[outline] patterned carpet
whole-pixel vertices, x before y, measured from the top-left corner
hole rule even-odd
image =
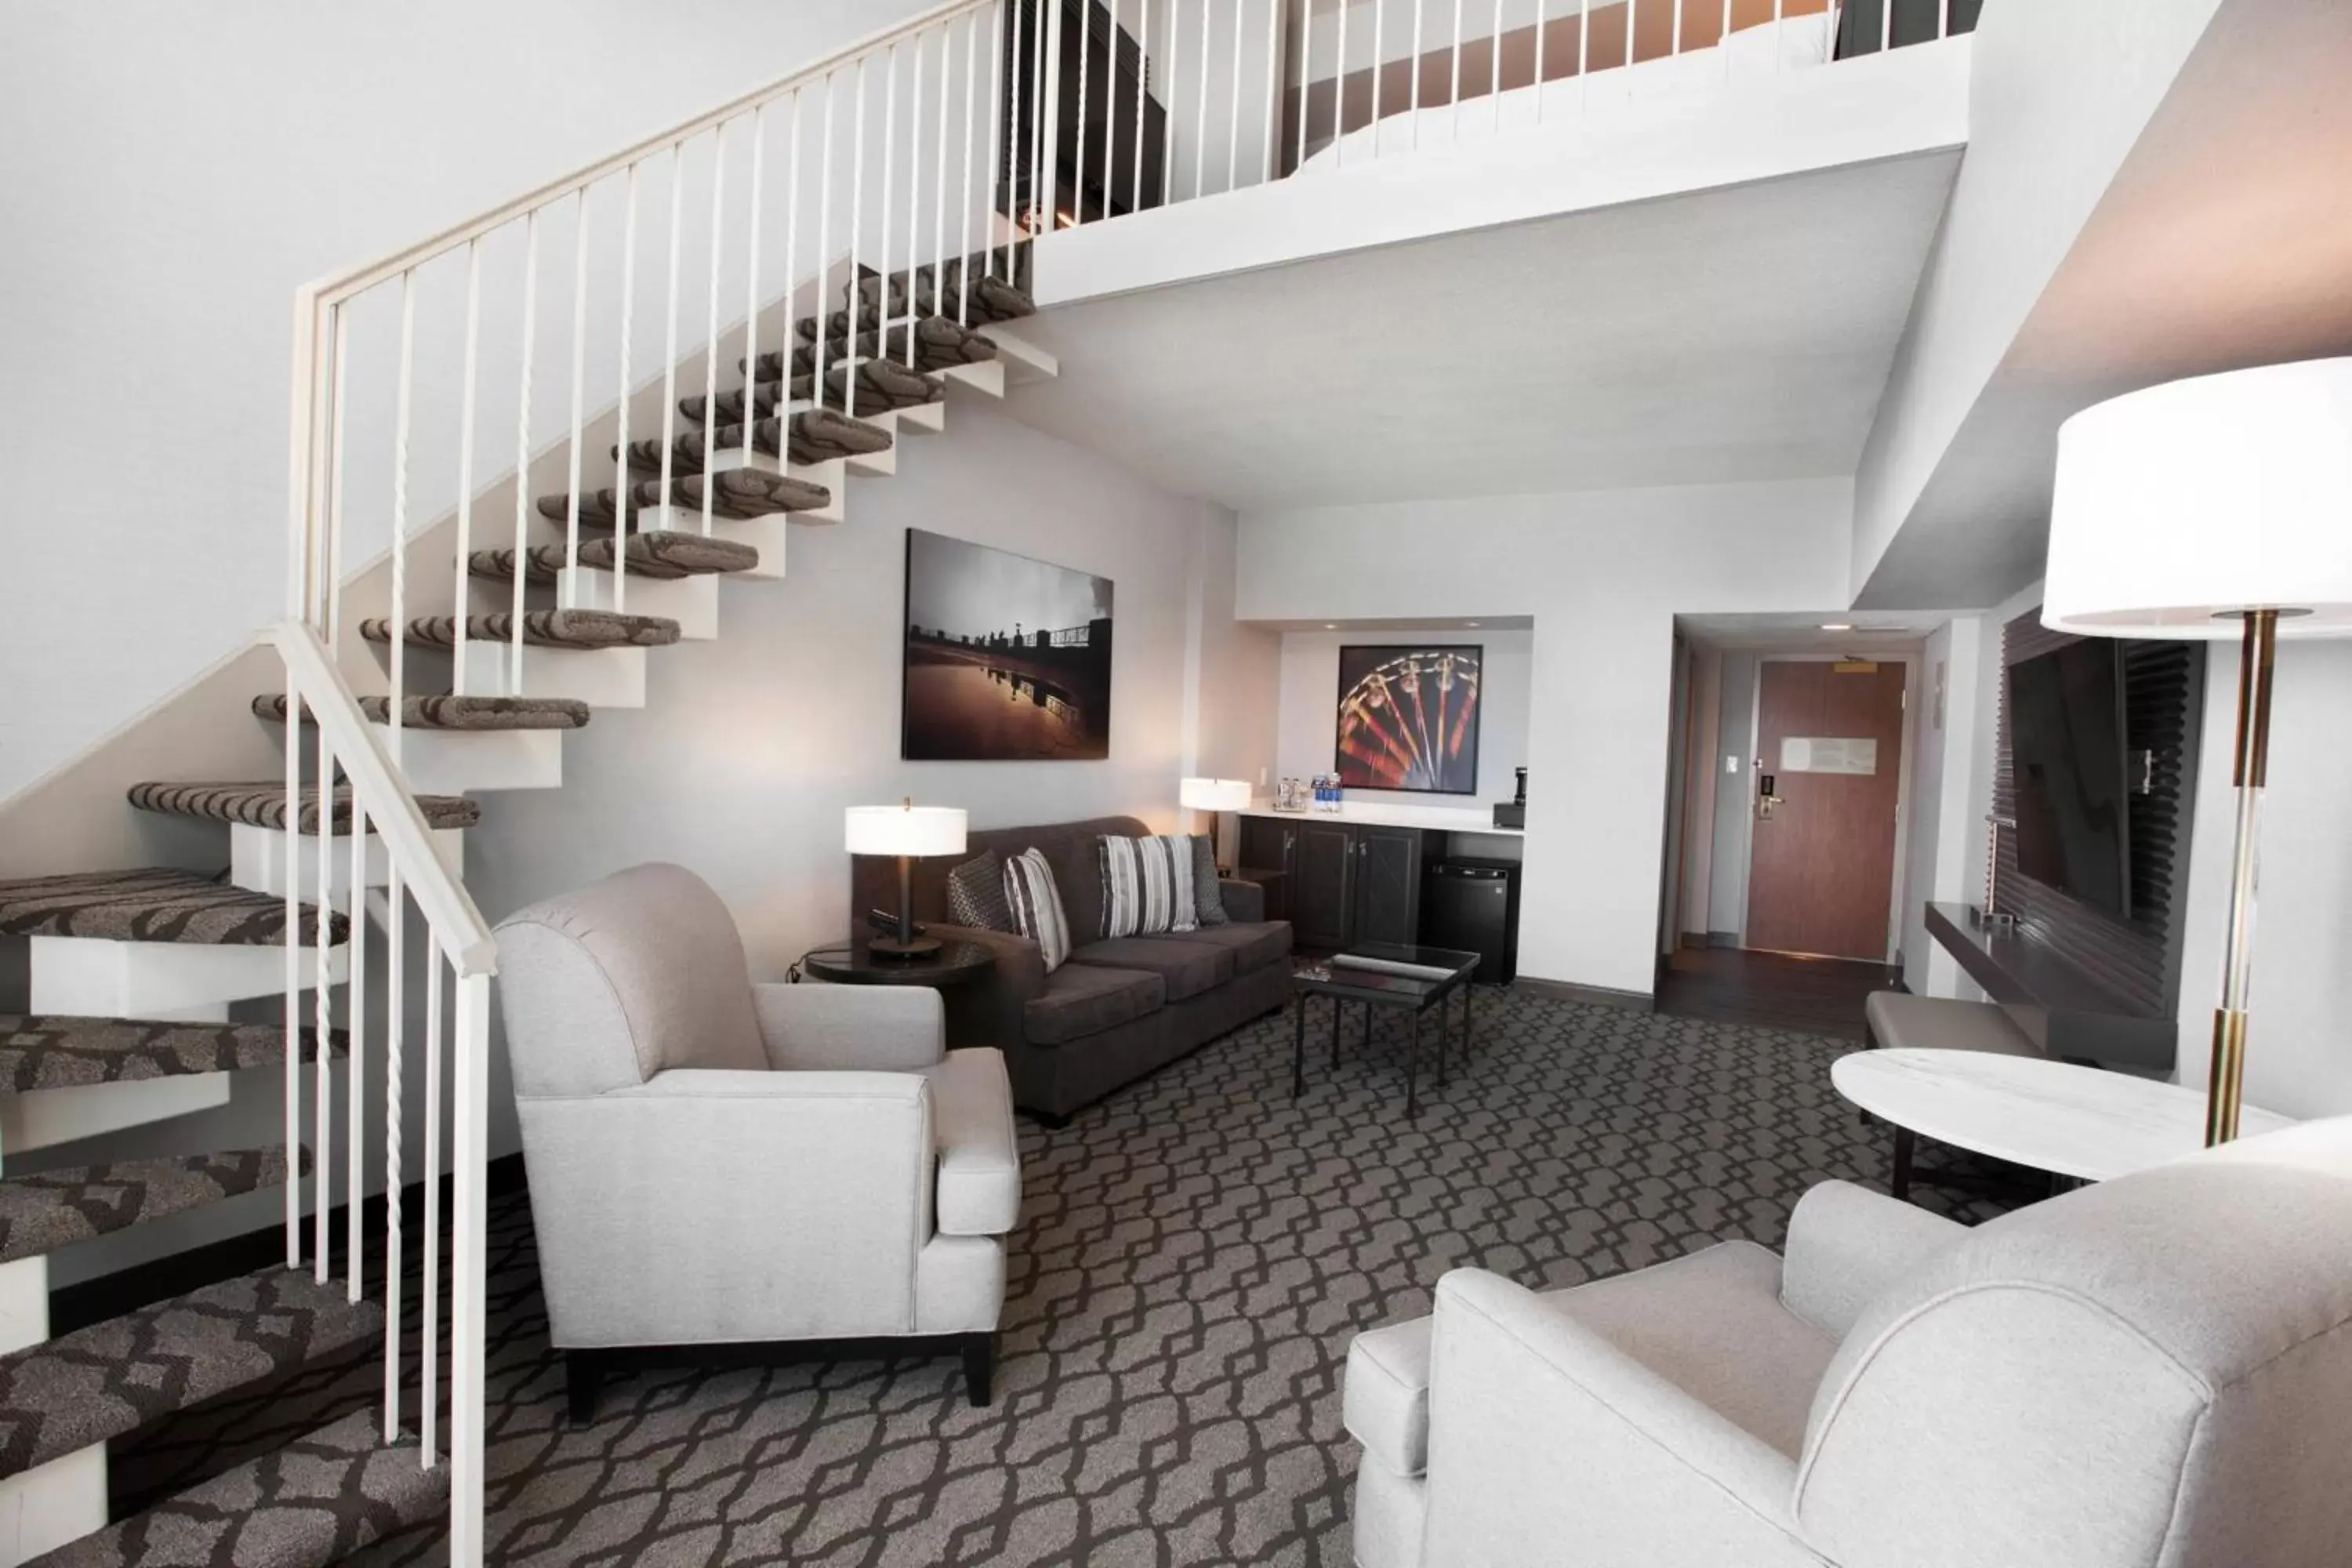
[[[1288,1022],[1263,1019],[1049,1132],[1024,1125],[1025,1209],[1013,1259],[997,1403],[969,1409],[952,1357],[641,1373],[608,1385],[593,1429],[565,1427],[561,1363],[545,1342],[526,1205],[513,1199],[495,1210],[490,1533],[501,1563],[520,1565],[1348,1563],[1348,1497],[1356,1455],[1339,1426],[1340,1382],[1349,1339],[1360,1330],[1423,1313],[1446,1269],[1475,1264],[1548,1289],[1635,1268],[1734,1236],[1778,1245],[1795,1198],[1824,1177],[1883,1180],[1888,1135],[1862,1126],[1829,1085],[1828,1064],[1851,1046],[1811,1036],[1620,1012],[1484,990],[1479,1054],[1406,1125],[1397,1037],[1349,1050],[1336,1074],[1313,1052],[1304,1098],[1288,1099]],[[421,1531],[365,1556],[376,1564],[441,1562],[441,1542]]]

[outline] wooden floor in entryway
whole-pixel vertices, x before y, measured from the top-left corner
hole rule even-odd
[[[1796,956],[1744,950],[1681,948],[1672,954],[1658,984],[1657,1008],[1660,1013],[1730,1024],[1790,1029],[1858,1041],[1864,1037],[1864,1004],[1870,992],[1894,987],[1899,976],[1884,963]]]

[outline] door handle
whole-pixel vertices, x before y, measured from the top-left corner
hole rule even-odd
[[[1759,773],[1757,815],[1758,820],[1771,820],[1776,807],[1785,802],[1776,794],[1777,775],[1772,773]]]

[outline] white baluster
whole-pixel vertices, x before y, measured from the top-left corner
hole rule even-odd
[[[684,175],[684,142],[671,145],[669,175],[659,472],[656,504],[667,509],[673,503],[674,458],[681,240]],[[625,533],[615,539],[614,563],[615,607],[620,607],[626,577]],[[624,442],[616,467],[616,481],[624,489],[624,507],[627,504],[626,492],[632,482],[629,454]],[[625,384],[620,395],[626,400],[632,392]]]
[[[453,1217],[453,1293],[451,1536],[453,1562],[478,1565],[483,1557],[486,1316],[488,1112],[487,1032],[489,976],[474,975],[458,977],[457,1046],[453,1077],[455,1204]]]
[[[860,352],[857,337],[862,300],[862,279],[858,264],[862,222],[865,163],[866,56],[857,60],[855,97],[855,121],[851,178],[852,196],[848,256],[848,278],[845,302],[847,308],[844,355],[845,386],[845,415],[855,418]],[[822,298],[818,303],[819,340],[830,335],[826,303]],[[824,402],[824,391],[821,382],[814,389],[818,402]]]
[[[1624,66],[1630,68],[1635,62],[1635,48],[1637,31],[1639,0],[1626,0]]]
[[[965,14],[961,195],[960,205],[958,260],[959,275],[958,324],[968,326],[971,266],[971,232],[973,196],[972,179],[975,117],[979,108],[975,100],[975,73],[980,13],[975,10]]]
[[[286,671],[283,778],[288,810],[283,838],[283,865],[289,868],[285,877],[284,923],[281,940],[285,956],[283,1024],[286,1038],[282,1090],[285,1152],[288,1175],[283,1194],[288,1269],[297,1269],[302,1265],[299,1163],[302,1156],[301,1119],[301,982],[300,835],[296,813],[300,794],[304,707],[300,689],[290,665]],[[325,1040],[317,1041],[317,1056],[324,1056]]]
[[[814,402],[824,404],[829,331],[825,314],[825,283],[831,268],[829,237],[833,167],[832,152],[834,126],[834,71],[828,70],[824,77],[820,155],[820,193],[818,216],[818,247],[815,267],[815,295],[814,309],[817,323],[812,384]],[[778,407],[781,414],[788,403],[791,387],[789,380],[779,387]],[[747,383],[745,395],[748,413],[755,387]],[[795,296],[787,300],[795,310],[798,303]],[[791,284],[796,287],[796,275]]]
[[[1089,36],[1093,0],[1079,0],[1080,17],[1078,92],[1073,181],[1073,227],[1084,223],[1086,153],[1086,132],[1090,84]]]
[[[522,389],[515,396],[515,580],[510,605],[514,617],[506,658],[506,692],[522,692],[522,568],[531,553],[531,365],[539,355],[539,207],[522,218]],[[392,724],[401,724],[396,714]]]
[[[1677,58],[1683,50],[1683,41],[1684,10],[1689,0],[1673,0],[1673,9],[1670,18],[1670,55]],[[1729,0],[1726,0],[1726,13],[1729,11]],[[1727,40],[1728,33],[1727,26],[1723,37]]]
[[[1538,125],[1542,124],[1546,81],[1546,48],[1549,32],[1548,0],[1536,0],[1535,75],[1535,121]]]
[[[423,1215],[420,1357],[420,1447],[423,1465],[429,1469],[437,1462],[439,1399],[438,1378],[443,1173],[442,1168],[443,986],[441,956],[436,942],[427,948],[424,1087]]]
[[[1895,0],[1879,0],[1882,16],[1881,52],[1890,50],[1894,46],[1893,26]]]
[[[366,1079],[366,952],[367,821],[355,781],[351,803],[348,908],[349,931],[345,1015],[349,1048],[346,1080],[346,1177],[345,1235],[348,1300],[357,1303],[362,1294],[363,1249],[359,1196],[363,1190],[363,1146],[362,1120]],[[399,1005],[402,995],[395,947],[387,984],[387,1014]]]
[[[1411,75],[1409,86],[1409,119],[1411,123],[1410,146],[1417,151],[1421,102],[1421,86],[1424,12],[1424,0],[1414,0],[1413,19],[1413,33],[1411,54]]]
[[[414,269],[401,274],[401,318],[397,371],[391,571],[392,581],[391,711],[399,715],[404,700],[407,617],[406,579],[408,458],[413,386],[415,289]],[[396,769],[401,763],[404,725],[395,722],[388,730],[390,757]]]
[[[754,368],[745,374],[745,405],[740,422],[747,458],[755,447],[756,413],[752,393],[756,381],[761,293],[761,258],[764,173],[764,119],[768,104],[762,103],[754,113],[751,127],[746,333],[744,354],[746,364]],[[714,339],[704,403],[706,495],[710,486],[719,426],[716,405],[717,350]],[[781,340],[780,374],[783,391],[789,392],[793,345],[789,321]],[[780,418],[779,457],[789,455],[789,433]],[[788,289],[791,271],[788,245],[786,270]],[[792,103],[797,108],[798,91],[794,89]]]
[[[780,342],[788,361],[794,353],[800,222],[800,132],[802,89],[794,88],[787,127],[787,226],[783,273],[784,301]],[[789,416],[784,412],[789,401],[792,379],[788,363],[778,386],[777,411],[781,428],[788,438],[779,448],[788,452]],[[741,418],[747,425],[757,421],[756,383],[747,377],[742,395]],[[821,357],[823,335],[820,331],[817,353]]]
[[[1378,158],[1381,140],[1382,81],[1385,72],[1384,0],[1373,0],[1374,17],[1372,75],[1370,117],[1372,155]]]
[[[1036,12],[1033,28],[1032,121],[1029,233],[1051,232],[1053,195],[1047,185],[1046,170],[1053,136],[1051,117],[1055,105],[1048,91],[1048,22],[1043,10]],[[1050,0],[1056,18],[1059,14],[1059,0]],[[1058,76],[1058,59],[1053,68]]]
[[[888,303],[891,249],[892,195],[896,159],[896,111],[898,47],[894,42],[887,51],[885,73],[884,142],[882,170],[881,215],[875,318],[877,353],[873,358],[888,361],[887,332],[889,318]],[[854,274],[851,292],[849,330],[854,354],[859,353],[865,316],[863,281]]]
[[[1004,29],[1007,13],[1003,0],[994,7],[990,32],[992,55],[987,117],[990,141],[990,172],[988,184],[987,230],[982,235],[987,247],[987,267],[994,267],[993,226],[1000,207],[1010,207],[1007,163],[1010,153],[1009,117],[1001,110],[1004,102],[1006,42]],[[1012,237],[1008,225],[1004,255],[1005,279],[1010,281],[1012,271]]]
[[[1263,151],[1262,183],[1271,184],[1276,175],[1276,154],[1279,135],[1278,114],[1280,96],[1276,64],[1281,54],[1279,30],[1284,10],[1284,0],[1267,0],[1266,66],[1265,93],[1266,108]],[[1141,113],[1141,96],[1139,92],[1139,120]]]
[[[584,361],[588,290],[588,239],[587,189],[583,187],[576,197],[570,392],[570,423],[563,588],[558,604],[566,608],[576,603],[579,565],[580,525],[584,456]],[[520,694],[523,644],[524,577],[521,572],[527,524],[526,487],[519,483],[517,497],[518,572],[514,580],[511,609],[513,664],[509,692]],[[535,312],[528,309],[525,321],[524,400],[527,413],[532,355],[530,352]],[[528,459],[528,428],[520,433],[518,476],[523,475]],[[535,254],[537,213],[533,212],[528,248]],[[527,300],[533,284],[526,280]]]
[[[1045,111],[1042,154],[1043,189],[1045,204],[1043,224],[1045,232],[1051,233],[1057,225],[1059,184],[1059,108],[1062,99],[1063,25],[1064,8],[1058,2],[1051,8],[1046,42],[1047,67],[1043,101]]]
[[[1005,198],[1003,207],[1008,231],[1005,263],[1008,282],[1014,277],[1013,237],[1023,226],[1020,216],[1020,181],[1016,172],[1027,168],[1025,153],[1018,141],[1021,125],[1023,68],[1023,18],[1030,14],[1036,0],[1012,0],[1010,102],[1005,115],[1007,145],[1004,164]],[[1034,118],[1034,101],[1030,114]]]
[[[953,32],[953,18],[938,28],[940,85],[936,132],[931,284],[931,313],[943,316],[946,312],[945,273],[946,252],[945,235],[949,125],[953,99],[950,92]],[[913,363],[912,322],[913,301],[910,297],[909,364]],[[967,155],[964,195],[969,204],[969,160]],[[958,260],[960,276],[966,259],[959,253]],[[969,120],[967,116],[965,143],[969,150]],[[964,18],[968,25],[971,16],[968,12]]]
[[[1493,31],[1490,45],[1490,98],[1492,104],[1492,121],[1494,132],[1498,135],[1501,130],[1501,63],[1503,35],[1503,12],[1502,0],[1494,0],[1493,16]]]
[[[910,117],[908,140],[908,239],[906,276],[906,363],[911,370],[915,360],[914,324],[918,311],[918,274],[920,261],[919,229],[921,175],[924,40],[919,34],[911,42],[913,78],[909,95]],[[887,328],[889,311],[887,253],[884,279],[877,303],[878,344],[885,358],[887,354]]]
[[[1948,38],[1952,35],[1952,0],[1943,0],[1940,9],[1939,39]],[[1780,19],[1778,13],[1781,0],[1776,0],[1776,21]]]
[[[1459,141],[1464,9],[1468,0],[1454,0],[1454,28],[1450,59],[1451,78],[1449,108],[1450,126],[1454,140]]]
[[[1139,212],[1144,208],[1142,180],[1144,149],[1147,125],[1150,0],[1139,0],[1138,43],[1138,80],[1131,192],[1131,208]]]
[[[629,164],[625,183],[622,296],[617,406],[617,433],[613,549],[614,561],[625,561],[633,511],[628,465],[631,383],[630,366],[634,321],[635,256],[640,161]],[[613,609],[625,610],[626,574],[614,576]],[[666,458],[662,479],[666,488],[667,478]],[[516,627],[520,640],[520,621]]]
[[[1345,98],[1348,70],[1349,22],[1353,5],[1350,0],[1339,0],[1338,60],[1333,79],[1334,86],[1333,161],[1336,167],[1344,161],[1344,143],[1347,132]]]
[[[1163,105],[1162,189],[1161,205],[1169,205],[1173,199],[1173,170],[1175,142],[1175,110],[1179,68],[1181,64],[1181,0],[1169,0],[1167,65],[1169,78]]]
[[[720,259],[723,250],[723,218],[726,163],[724,142],[726,125],[713,127],[713,173],[708,289],[705,407],[707,413],[715,400],[719,347],[719,316]],[[710,435],[714,427],[707,425],[703,451],[703,474],[700,531],[706,538],[712,532],[715,468]],[[669,430],[677,412],[675,396],[665,399],[665,446],[670,446]],[[751,431],[748,424],[745,428],[745,450],[748,457],[752,448]],[[626,561],[616,558],[616,570],[625,570]],[[756,361],[746,358],[756,374]]]
[[[335,768],[334,749],[322,723],[317,740],[318,795],[323,805],[315,834],[319,846],[315,913],[314,1024],[319,1044],[313,1076],[314,1097],[313,1277],[319,1286],[328,1283],[332,1179],[331,1057],[326,1047],[331,1030],[331,987],[333,822],[323,804],[331,800]],[[299,824],[301,802],[297,798],[287,803],[291,818]],[[299,880],[299,859],[289,862],[289,879]]]
[[[468,582],[470,560],[477,383],[479,290],[479,240],[471,241],[467,245],[467,295],[462,379],[456,562],[453,606],[457,624],[453,651],[453,690],[467,690]]]
[[[348,422],[346,390],[348,362],[348,317],[340,304],[334,310],[334,356],[331,436],[331,465],[327,548],[322,559],[322,579],[318,589],[325,639],[331,651],[337,648],[340,641],[344,524],[345,439]]]
[[[396,973],[388,976],[386,1019],[387,1047],[385,1068],[385,1324],[383,1410],[381,1431],[390,1442],[401,1432],[400,1377],[403,1337],[402,1298],[404,1281],[403,1218],[404,1067],[403,1047],[405,994],[403,977]],[[405,924],[404,894],[400,875],[395,868],[388,879],[386,903],[388,927]],[[352,1136],[355,1162],[359,1145],[358,1124],[355,1118]],[[355,1227],[352,1244],[356,1258],[360,1244]],[[428,967],[438,968],[428,946]],[[353,1173],[352,1192],[359,1191],[357,1173]]]
[[[1193,156],[1195,167],[1194,200],[1202,195],[1206,159],[1206,137],[1213,0],[1199,0],[1201,24],[1196,109],[1193,135]]]
[[[1311,82],[1314,0],[1301,0],[1300,59],[1298,119],[1295,170],[1303,171],[1307,154],[1307,128],[1311,100]]]
[[[1580,0],[1578,74],[1580,109],[1589,103],[1591,68],[1591,7],[1589,0]]]
[[[1244,23],[1243,0],[1233,0],[1233,49],[1229,110],[1227,192],[1238,188],[1238,144],[1239,113],[1242,86]]]

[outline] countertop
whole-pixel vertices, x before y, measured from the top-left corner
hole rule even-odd
[[[1293,820],[1334,820],[1344,823],[1417,827],[1430,830],[1512,838],[1524,837],[1524,829],[1494,826],[1490,805],[1469,807],[1408,806],[1343,802],[1339,811],[1278,811],[1266,802],[1257,802],[1235,815]]]

